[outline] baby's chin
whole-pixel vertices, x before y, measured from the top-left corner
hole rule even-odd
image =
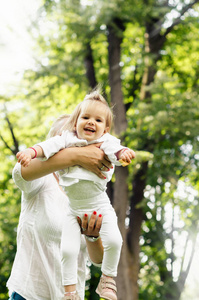
[[[78,135],[78,138],[81,139],[87,140],[88,142],[92,141],[96,139],[95,137],[87,134],[83,134],[85,135]]]
[[[89,131],[84,131],[83,133],[79,134],[77,134],[77,136],[79,139],[83,139],[88,141],[89,142],[97,140],[101,138],[104,134],[105,133],[101,134],[96,134],[96,130],[95,132]]]

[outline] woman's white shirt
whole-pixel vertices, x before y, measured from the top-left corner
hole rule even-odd
[[[46,176],[32,181],[25,181],[21,174],[21,165],[17,163],[13,170],[13,178],[16,184],[22,190],[21,206],[21,210],[17,232],[17,250],[10,277],[7,283],[9,290],[16,292],[28,300],[61,300],[63,296],[63,290],[61,278],[61,261],[60,246],[63,220],[67,213],[68,205],[68,199],[59,187],[56,180],[52,174]],[[81,295],[81,299],[84,299],[84,293],[86,266],[87,257],[85,243],[82,243],[81,251],[79,259],[78,272],[78,291]]]

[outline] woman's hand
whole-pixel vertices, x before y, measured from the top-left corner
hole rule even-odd
[[[100,264],[102,263],[103,255],[104,251],[101,238],[100,237],[100,231],[102,223],[102,216],[100,213],[97,217],[97,213],[94,211],[90,218],[89,222],[88,219],[88,215],[86,214],[83,216],[82,221],[78,216],[77,219],[79,224],[81,228],[81,232],[88,237],[84,240],[86,240],[87,248],[89,256],[92,262],[96,264]]]
[[[78,216],[77,219],[77,220],[81,228],[81,231],[84,235],[97,238],[99,235],[99,234],[101,227],[102,223],[102,219],[103,219],[101,214],[97,215],[96,211],[94,211],[90,218],[89,222],[88,220],[88,216],[86,213],[81,220]]]
[[[107,177],[102,173],[102,169],[104,173],[105,172],[109,171],[112,166],[111,162],[109,161],[107,156],[104,154],[103,150],[100,149],[101,143],[97,143],[99,144],[94,144],[84,147],[78,148],[79,152],[78,164],[77,162],[74,164],[78,165],[77,164],[90,171],[94,173],[99,177],[103,179]],[[76,161],[77,159],[77,150],[76,152]]]

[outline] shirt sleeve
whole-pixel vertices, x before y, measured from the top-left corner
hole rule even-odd
[[[19,163],[17,163],[14,168],[12,174],[13,179],[15,183],[21,191],[22,191],[29,194],[32,193],[36,192],[42,186],[44,182],[44,177],[34,180],[30,181],[26,181],[22,176],[21,171],[21,164]]]
[[[111,162],[117,166],[121,166],[122,165],[118,160],[116,154],[119,151],[123,149],[128,148],[123,146],[122,147],[120,140],[117,138],[109,134],[105,134],[104,137],[105,138],[100,148],[101,148],[108,157]]]
[[[85,146],[88,144],[86,140],[77,138],[74,133],[67,130],[68,131],[64,131],[61,136],[58,135],[50,138],[47,140],[38,144],[43,150],[46,158],[47,159],[52,156],[56,153],[65,148],[74,147],[80,147]]]
[[[44,154],[47,159],[52,156],[56,153],[63,149],[67,147],[65,140],[66,141],[65,133],[60,136],[58,135],[50,138],[45,141],[42,142],[37,144],[39,146],[43,149]]]

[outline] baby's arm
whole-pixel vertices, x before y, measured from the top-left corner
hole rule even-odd
[[[33,147],[28,148],[23,151],[18,152],[16,156],[18,160],[18,162],[20,162],[22,166],[27,167],[30,163],[31,159],[36,158],[43,158],[45,157],[47,159],[64,148],[67,147],[66,143],[67,137],[64,137],[66,133],[61,136],[55,136],[48,139],[38,144]]]
[[[27,167],[30,163],[31,159],[38,158],[42,158],[44,157],[44,153],[42,148],[40,146],[36,145],[33,147],[31,147],[26,149],[22,151],[19,151],[16,155],[18,162],[21,163],[22,166]]]
[[[126,166],[131,163],[131,161],[134,157],[135,159],[135,152],[132,150],[126,147],[122,146],[120,140],[117,138],[107,133],[104,136],[104,140],[101,146],[101,148],[105,153],[113,164],[117,166]]]
[[[132,159],[136,158],[135,157],[135,152],[132,150],[128,148],[125,148],[117,152],[117,157],[119,161],[122,165],[124,167],[130,164]]]

